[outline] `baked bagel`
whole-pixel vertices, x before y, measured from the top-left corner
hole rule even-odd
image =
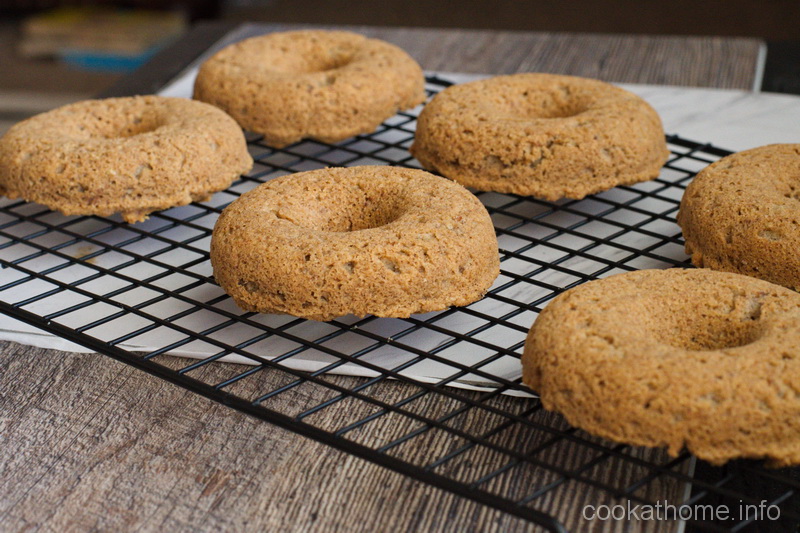
[[[800,178],[800,144],[776,144],[744,151],[722,158],[699,173],[688,187],[682,199],[677,219],[683,233],[687,252],[696,266],[744,274],[773,282],[800,291]]]
[[[304,30],[276,33],[255,37],[230,45],[214,55],[201,65],[194,87],[194,98],[224,109],[245,129],[264,135],[264,143],[274,147],[282,147],[305,138],[312,138],[327,142],[336,142],[360,133],[368,133],[400,110],[411,108],[424,101],[424,78],[420,66],[401,49],[386,42],[343,31]]]
[[[564,415],[570,423],[593,434],[632,445],[665,446],[674,456],[683,448],[716,465],[737,458],[765,458],[775,467],[800,463],[800,293],[746,276],[703,269],[638,270],[587,283],[560,294],[540,313],[528,336],[522,358],[525,383],[540,394],[543,405]]]
[[[620,185],[649,180],[657,177],[668,155],[663,128],[659,116],[643,99],[625,90],[600,81],[570,76],[528,73],[495,77],[452,86],[439,93],[425,106],[418,119],[415,139],[410,151],[424,167],[475,189],[533,196],[549,200],[564,198],[578,199]]]
[[[142,221],[153,211],[207,199],[212,193],[226,188],[243,173],[249,172],[253,164],[242,131],[232,118],[213,106],[192,100],[154,96],[141,96],[77,102],[36,116],[14,125],[0,140],[0,194],[39,203],[68,215],[78,214],[107,216],[119,211],[126,222]]]
[[[281,177],[244,194],[225,209],[212,230],[211,259],[216,281],[244,310],[285,314],[325,321],[346,314],[398,317],[466,305],[482,297],[499,273],[498,246],[490,216],[476,197],[460,185],[420,170],[383,166],[320,169]]]

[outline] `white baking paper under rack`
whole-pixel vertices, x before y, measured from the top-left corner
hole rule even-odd
[[[628,270],[686,265],[686,258],[674,218],[685,187],[694,173],[725,152],[675,137],[669,139],[673,155],[657,180],[615,189],[578,201],[543,202],[537,199],[497,193],[477,193],[491,214],[498,236],[502,272],[485,298],[466,307],[401,319],[345,317],[325,324],[282,315],[243,313],[213,281],[208,252],[211,229],[221,209],[241,194],[265,181],[285,174],[336,165],[392,164],[419,167],[408,151],[420,107],[392,118],[374,132],[331,145],[308,140],[277,151],[260,143],[257,136],[248,135],[250,150],[257,163],[251,173],[208,201],[153,214],[148,221],[127,226],[116,217],[75,216],[66,217],[38,205],[2,198],[0,204],[0,300],[6,308],[40,317],[44,323],[75,333],[77,340],[88,339],[151,358],[163,354],[244,364],[261,364],[266,360],[297,370],[373,377],[387,371],[427,382],[476,389],[503,388],[507,394],[527,394],[519,379],[521,371],[519,359],[526,333],[539,311],[557,294],[582,282]],[[0,338],[26,344],[69,351],[87,351],[85,347],[0,314]],[[478,76],[428,73],[428,90],[432,94],[453,83],[467,81]],[[162,92],[166,95],[189,97],[195,70],[189,70]]]

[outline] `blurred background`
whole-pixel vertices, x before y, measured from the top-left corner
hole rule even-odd
[[[787,57],[782,60],[800,73],[800,57],[793,56],[800,39],[800,0],[564,0],[461,0],[455,3],[442,0],[136,0],[120,1],[104,0],[0,0],[0,133],[17,120],[63,104],[96,95],[185,33],[196,21],[219,20],[234,22],[273,22],[432,27],[667,35],[715,35],[759,38],[769,42],[772,50]]]

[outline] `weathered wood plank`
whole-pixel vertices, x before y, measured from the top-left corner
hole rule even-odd
[[[0,409],[4,415],[0,451],[0,509],[4,525],[16,524],[13,529],[37,528],[75,530],[191,530],[302,529],[316,527],[333,530],[437,530],[526,531],[530,524],[422,484],[385,469],[243,415],[99,355],[53,352],[3,343],[0,358]],[[602,491],[569,481],[535,505],[555,514],[567,524],[578,525],[581,505],[614,502]],[[477,446],[436,470],[453,478],[469,482],[508,462],[504,456]],[[533,488],[558,480],[557,474],[522,464],[489,482],[486,489],[521,498]],[[397,448],[392,454],[418,464],[426,464],[462,443],[441,431],[430,431]],[[400,417],[385,416],[365,427],[353,440],[380,446],[408,432],[411,426]],[[593,458],[585,447],[563,443],[546,450],[543,460],[572,471]],[[321,413],[316,425],[334,427],[368,414],[358,404],[341,402]],[[519,426],[496,439],[497,445],[512,446],[544,437]],[[239,393],[246,396],[280,385],[273,375],[261,371]],[[415,408],[429,416],[447,413],[458,405],[429,396]],[[389,381],[373,392],[391,403],[409,395],[409,386]],[[462,429],[474,431],[491,426],[481,410],[472,409],[458,423]],[[592,476],[601,481],[618,480],[621,475],[633,476],[631,468],[616,464]],[[206,367],[202,380],[213,381],[230,375],[232,365],[220,364]],[[326,397],[323,388],[307,389],[305,402],[312,407]],[[657,495],[675,493],[676,484],[660,482],[647,487]],[[358,378],[331,377],[336,384],[352,387],[362,382]],[[497,407],[515,409],[519,399],[501,398]],[[165,357],[160,361],[177,368],[186,364],[183,359]],[[617,531],[623,525],[609,522],[602,531]],[[298,402],[298,395],[284,401]]]
[[[388,28],[354,26],[347,29],[392,42],[405,50],[427,70],[504,74],[520,72],[546,72],[591,77],[617,83],[637,83],[752,90],[756,78],[756,65],[763,42],[757,39],[704,36],[664,36],[526,32],[462,29]],[[270,32],[307,27],[334,28],[329,26],[290,24],[266,24],[259,27]]]
[[[756,82],[757,64],[763,42],[752,38],[582,34],[456,29],[396,28],[353,26],[344,28],[389,41],[405,49],[427,70],[504,74],[519,72],[546,72],[591,77],[619,83],[639,83],[751,90]],[[124,78],[103,94],[112,96],[149,93],[164,84],[181,70],[176,60],[196,57],[197,47],[193,40],[215,35],[215,25],[202,25],[185,41],[163,52],[159,61],[147,66],[134,78]],[[343,28],[331,26],[300,24],[260,24],[249,29],[238,30],[239,34],[308,28]]]

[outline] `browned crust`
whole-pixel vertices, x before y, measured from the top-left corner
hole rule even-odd
[[[774,467],[800,463],[800,294],[773,284],[741,275],[701,269],[674,269],[631,272],[584,284],[559,296],[542,311],[529,333],[522,358],[525,383],[540,394],[545,408],[561,412],[570,423],[598,436],[633,445],[667,446],[673,456],[685,447],[699,457],[717,465],[735,458],[766,458]]]
[[[211,193],[227,188],[234,179],[253,168],[242,131],[230,117],[213,106],[185,99],[150,96],[139,96],[78,102],[38,115],[13,126],[0,140],[0,193],[43,204],[66,215],[81,214],[109,215],[118,211],[127,222],[143,221],[150,212],[207,198]]]
[[[468,304],[482,297],[500,272],[497,242],[491,220],[483,205],[462,186],[419,170],[380,166],[319,169],[277,178],[245,194],[225,209],[214,228],[211,245],[211,259],[217,283],[246,311],[279,312],[316,320],[327,320],[347,314],[401,317]]]
[[[194,98],[210,103],[225,110],[244,128],[264,135],[264,141],[271,146],[281,147],[307,137],[327,142],[336,142],[360,133],[368,133],[400,110],[411,108],[424,101],[424,78],[420,66],[403,50],[389,43],[343,31],[305,30],[275,33],[248,39],[226,47],[201,65],[194,88]]]
[[[625,90],[600,81],[569,76],[530,73],[496,77],[453,86],[436,95],[424,108],[418,119],[415,140],[410,150],[424,167],[473,188],[534,196],[550,200],[566,197],[577,199],[618,185],[634,183],[656,178],[668,155],[662,124],[656,112],[641,98]]]
[[[687,252],[696,266],[744,274],[773,282],[800,291],[800,175],[800,144],[775,144],[752,149],[725,157],[702,170],[688,187],[682,199],[677,219],[683,231]]]

